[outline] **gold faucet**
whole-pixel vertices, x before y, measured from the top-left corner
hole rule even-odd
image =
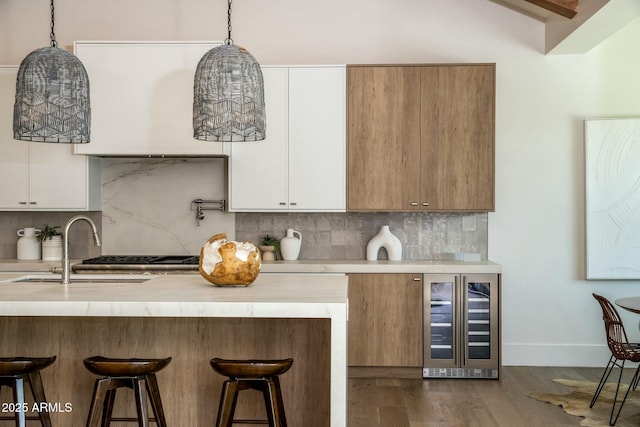
[[[79,220],[83,220],[89,223],[92,228],[94,242],[96,246],[101,246],[101,243],[95,223],[87,216],[79,215],[71,218],[67,223],[64,230],[63,241],[63,256],[61,284],[70,284],[70,270],[69,247],[69,231],[72,224]]]

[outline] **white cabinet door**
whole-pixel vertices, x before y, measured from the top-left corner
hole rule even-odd
[[[231,153],[229,161],[229,188],[229,211],[271,211],[286,210],[288,206],[288,102],[287,98],[288,88],[288,69],[284,67],[263,67],[263,71],[266,111],[266,137],[263,141],[249,142],[231,142]]]
[[[115,156],[135,155],[212,156],[224,154],[228,143],[193,140],[193,88],[196,66],[205,53],[221,43],[215,42],[76,42],[74,47],[76,54],[83,63],[89,76],[92,117],[90,143],[76,146],[76,154]]]
[[[5,138],[4,126],[0,125],[2,128],[3,134],[0,141],[0,209],[28,209],[28,143],[20,141],[9,140]],[[4,114],[1,107],[0,114]]]
[[[345,164],[346,148],[345,88],[346,87],[345,66],[324,67],[263,67],[267,124],[265,141],[252,143],[232,143],[229,164],[229,211],[344,211],[346,207],[346,168]]]
[[[32,142],[29,149],[30,191],[30,204],[32,208],[41,209],[71,209],[84,210],[88,208],[87,191],[88,182],[87,177],[87,162],[90,160],[83,156],[72,155],[73,148],[66,144],[45,144]]]
[[[14,66],[0,67],[0,210],[100,210],[101,198],[100,160],[72,154],[74,149],[68,144],[40,143],[14,140],[12,127],[13,107],[15,95],[15,85],[18,67]]]
[[[18,67],[12,66],[0,67],[0,209],[27,209],[28,195],[28,143],[13,140],[13,112],[15,97],[15,87]]]
[[[344,211],[346,207],[346,74],[345,67],[326,67],[310,68],[305,67],[289,69],[289,206],[291,210]]]

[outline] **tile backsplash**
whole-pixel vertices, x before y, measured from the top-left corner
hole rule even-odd
[[[93,220],[99,231],[102,224],[102,212],[51,212],[28,211],[24,212],[0,212],[0,259],[15,259],[17,255],[17,242],[19,238],[16,233],[20,229],[27,227],[43,228],[45,224],[52,226],[61,226],[60,231],[63,231],[64,227],[69,219],[76,215],[84,215]],[[102,248],[94,245],[90,225],[80,220],[71,227],[69,238],[70,245],[69,252],[70,257],[74,259],[81,259],[99,256]]]
[[[236,240],[249,240],[257,244],[264,235],[269,234],[281,239],[285,236],[287,228],[293,228],[301,232],[303,240],[299,259],[365,259],[367,242],[379,232],[381,225],[390,225],[390,231],[400,239],[403,247],[403,259],[412,260],[424,259],[428,260],[452,258],[454,253],[470,253],[479,254],[482,260],[486,260],[488,251],[488,215],[484,213],[318,213],[311,214],[290,213],[236,213]],[[387,259],[386,250],[380,249],[379,259]]]

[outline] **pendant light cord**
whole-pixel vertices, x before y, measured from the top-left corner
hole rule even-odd
[[[232,0],[228,0],[228,36],[226,40],[225,39],[225,44],[229,45],[233,44],[233,40],[231,37],[232,26],[231,23],[232,3]]]
[[[50,4],[51,14],[51,22],[50,26],[51,30],[50,35],[50,47],[57,47],[57,42],[55,36],[54,25],[55,27],[54,20],[54,0],[51,0]]]

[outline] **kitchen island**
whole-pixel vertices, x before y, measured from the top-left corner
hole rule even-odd
[[[81,359],[97,354],[113,357],[173,357],[171,364],[157,375],[169,425],[182,426],[213,425],[223,378],[210,369],[209,360],[214,357],[249,359],[294,357],[294,365],[281,379],[289,425],[326,426],[346,426],[347,328],[347,277],[343,275],[285,274],[263,274],[249,287],[222,288],[214,286],[198,275],[155,275],[140,283],[121,281],[62,285],[54,283],[13,282],[20,274],[0,274],[0,327],[3,344],[0,355],[58,356],[57,362],[42,373],[48,401],[72,405],[72,411],[52,414],[55,424],[71,427],[84,426],[95,376],[85,370]],[[241,416],[262,416],[260,396],[247,397],[241,394],[238,409]],[[115,411],[133,412],[132,398],[118,397]]]

